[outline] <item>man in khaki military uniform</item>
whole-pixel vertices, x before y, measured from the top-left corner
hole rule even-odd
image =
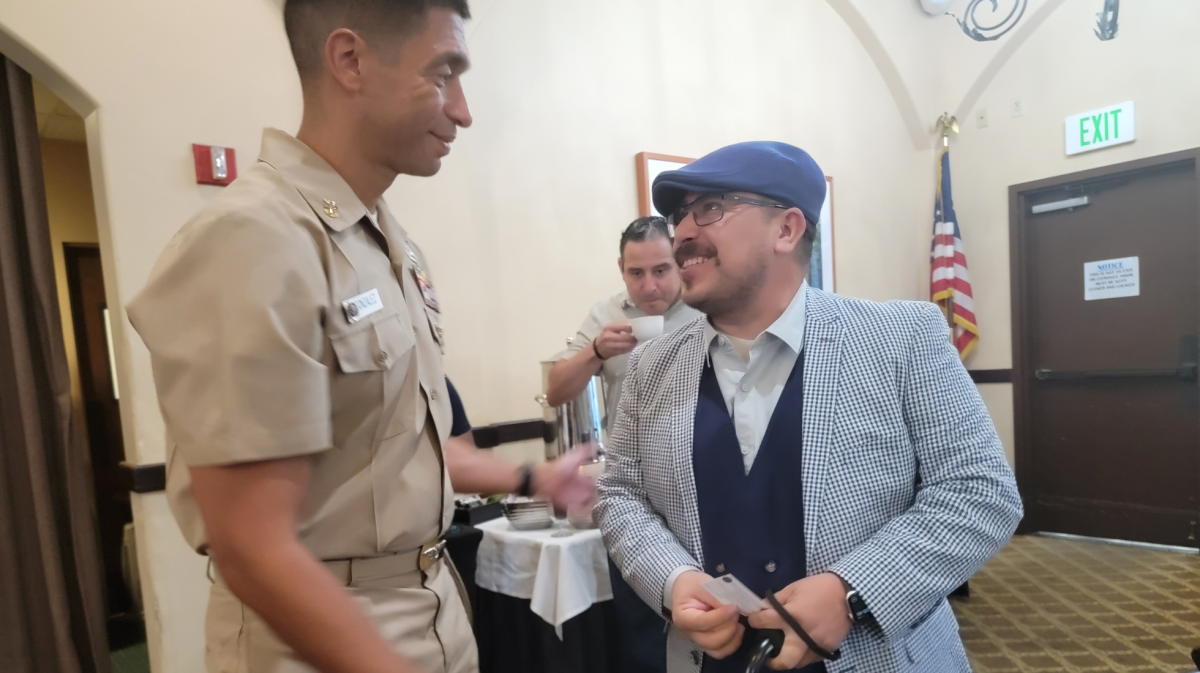
[[[159,401],[168,432],[168,497],[188,542],[214,560],[206,629],[209,672],[468,673],[478,670],[475,645],[455,573],[438,544],[452,513],[451,474],[462,492],[538,491],[568,506],[588,497],[588,485],[576,469],[583,455],[553,466],[515,468],[483,454],[443,455],[452,415],[441,359],[440,311],[427,263],[380,197],[398,174],[433,175],[459,128],[472,123],[459,78],[468,63],[462,23],[469,15],[465,0],[289,0],[284,10],[287,30],[304,88],[306,113],[297,138],[276,130],[265,131],[260,161],[184,226],[165,250],[141,294],[128,307],[129,318],[150,349]]]

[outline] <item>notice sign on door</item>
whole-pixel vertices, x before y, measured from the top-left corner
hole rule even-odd
[[[1129,257],[1116,259],[1085,263],[1084,267],[1085,301],[1140,296],[1139,257]]]

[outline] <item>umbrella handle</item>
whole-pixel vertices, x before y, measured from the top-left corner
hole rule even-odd
[[[784,640],[784,632],[777,629],[763,629],[756,631],[762,640],[752,650],[748,659],[746,673],[757,673],[761,671],[766,661],[775,657],[781,652]]]

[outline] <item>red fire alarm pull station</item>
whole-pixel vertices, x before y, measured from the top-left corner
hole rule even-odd
[[[235,152],[234,148],[193,144],[193,150],[197,183],[224,186],[229,184],[237,177]]]

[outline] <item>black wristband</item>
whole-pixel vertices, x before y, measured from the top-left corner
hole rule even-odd
[[[799,624],[795,619],[780,603],[773,593],[767,592],[767,599],[772,608],[776,611],[788,627],[792,629],[808,647],[812,651],[823,659],[830,661],[836,661],[841,657],[840,649],[836,649],[832,652],[827,651],[816,643]]]
[[[518,487],[515,492],[517,496],[528,497],[532,495],[532,482],[534,473],[534,469],[532,463],[525,463],[520,468],[520,479]]]
[[[607,359],[602,355],[598,349],[597,341],[592,342],[593,349],[596,355],[603,363]]]

